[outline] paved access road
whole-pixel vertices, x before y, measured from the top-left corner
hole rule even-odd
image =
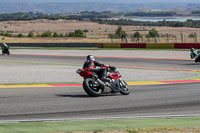
[[[119,94],[95,98],[88,97],[81,87],[56,87],[10,88],[0,88],[0,121],[9,120],[13,120],[58,119],[85,118],[126,117],[147,116],[178,115],[200,115],[200,96],[199,98],[200,91],[199,87],[200,83],[187,83],[185,84],[152,85],[130,86],[131,94],[127,96],[123,96]],[[196,65],[192,60],[167,60],[149,59],[105,58],[96,58],[100,61],[109,64],[120,66],[145,67],[157,68],[180,69],[200,70],[200,65]],[[10,55],[12,56],[0,56],[0,61],[12,61],[35,62],[60,63],[77,64],[81,65],[83,63],[84,57],[74,57],[52,56]],[[129,75],[136,76],[131,70],[127,70]],[[173,76],[169,73],[168,77],[172,78],[174,75],[177,79],[173,72]],[[189,73],[179,72],[184,74],[187,77]],[[154,74],[149,70],[152,76]],[[159,75],[156,76],[159,81]],[[162,76],[162,72],[161,70],[160,76]],[[139,75],[143,75],[142,71]],[[23,65],[19,63],[18,65]]]

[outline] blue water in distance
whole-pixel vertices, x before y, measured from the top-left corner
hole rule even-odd
[[[184,22],[188,20],[189,19],[196,20],[200,20],[200,17],[134,17],[136,18],[131,18],[131,20],[136,21],[147,21],[154,22],[163,21],[165,19],[167,21],[175,21]]]

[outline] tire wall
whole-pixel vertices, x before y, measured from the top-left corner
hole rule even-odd
[[[120,44],[115,44],[109,43],[111,44],[103,44],[103,48],[121,48],[121,44],[119,43]]]
[[[121,48],[146,48],[146,44],[144,43],[121,43]]]
[[[200,48],[200,43],[175,43],[175,48],[182,49],[196,48]]]
[[[115,44],[109,43],[111,44],[102,44],[97,47],[102,48],[150,48],[155,49],[153,48],[160,49],[186,49],[195,48],[200,49],[200,43],[123,43]]]
[[[159,48],[163,49],[168,48],[174,48],[174,44],[166,43],[152,43],[150,44],[146,44],[146,48]]]

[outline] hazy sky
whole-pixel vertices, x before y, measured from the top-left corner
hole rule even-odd
[[[196,3],[196,2],[200,3],[200,0],[166,0],[168,1],[164,0],[5,0],[7,1],[3,0],[0,0],[0,2],[108,2],[123,3],[131,3],[146,2],[177,2],[192,3]]]

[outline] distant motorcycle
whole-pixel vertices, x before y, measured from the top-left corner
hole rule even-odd
[[[8,46],[3,48],[2,49],[2,55],[6,54],[9,55],[10,55],[9,47]]]
[[[94,97],[102,96],[102,95],[114,93],[120,93],[123,95],[129,95],[130,91],[127,84],[124,80],[121,79],[121,76],[117,68],[113,66],[114,67],[105,67],[103,68],[108,70],[107,75],[107,80],[105,81],[100,80],[99,75],[94,72],[83,69],[78,69],[76,72],[81,76],[84,78],[83,84],[83,88],[84,90],[89,96]]]
[[[191,52],[190,55],[191,59],[195,59],[195,63],[200,62],[200,51],[198,50],[193,49],[195,48],[191,48]]]

